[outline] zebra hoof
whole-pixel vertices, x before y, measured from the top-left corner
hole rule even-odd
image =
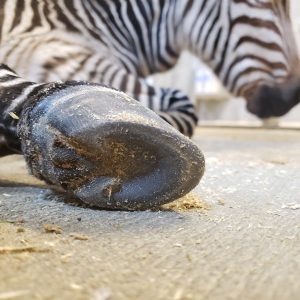
[[[49,183],[61,188],[67,193],[92,206],[113,209],[148,209],[174,200],[186,194],[198,184],[204,172],[204,157],[196,145],[164,121],[155,113],[140,104],[123,93],[99,85],[75,84],[50,94],[37,103],[32,109],[26,111],[22,117],[19,133],[22,141],[23,152],[28,165],[33,174]]]

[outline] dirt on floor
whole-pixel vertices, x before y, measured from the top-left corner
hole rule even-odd
[[[126,290],[126,281],[131,281],[127,276],[141,276],[147,268],[147,261],[151,261],[154,254],[163,259],[163,251],[153,250],[151,241],[147,247],[147,238],[138,239],[138,234],[133,234],[130,238],[120,237],[120,242],[108,236],[102,238],[96,233],[74,228],[74,232],[68,225],[66,229],[59,220],[48,223],[40,222],[36,228],[32,228],[25,217],[15,217],[0,219],[1,234],[0,239],[0,299],[95,299],[99,300],[112,299],[156,299],[156,288],[144,294],[143,289],[138,280],[130,283],[131,287],[126,292],[117,290],[116,285],[119,277],[125,280],[123,284]],[[199,213],[204,214],[210,209],[210,205],[201,201],[195,194],[190,194],[180,199],[155,210],[154,214],[172,213],[193,211]],[[117,235],[122,235],[123,225],[127,226],[127,222],[123,223],[121,220],[113,225],[112,229],[118,232]],[[182,248],[182,243],[173,243],[174,250]],[[118,257],[114,257],[122,248],[126,251]],[[187,252],[185,259],[191,264],[192,259]],[[5,197],[12,197],[14,193],[1,193]],[[76,217],[77,224],[82,224],[82,217]],[[150,279],[145,279],[155,282],[155,275]],[[110,252],[120,247],[115,254]],[[153,212],[149,211],[140,214],[150,214]],[[133,247],[127,243],[138,244]],[[178,295],[181,295],[182,291],[177,291]],[[174,298],[182,299],[182,295]],[[121,263],[123,269],[119,269]],[[176,231],[185,230],[180,228]],[[201,243],[197,240],[195,244]]]
[[[206,155],[206,174],[198,187],[189,195],[157,210],[132,212],[91,209],[65,202],[63,198],[49,190],[44,184],[27,175],[24,162],[21,157],[13,156],[0,159],[0,299],[85,299],[89,300],[126,299],[171,299],[178,300],[189,299],[298,300],[300,293],[300,155],[300,132],[291,130],[199,129],[194,139]]]

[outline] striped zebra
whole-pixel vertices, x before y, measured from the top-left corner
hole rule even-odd
[[[199,182],[204,170],[204,161],[202,155],[192,142],[172,129],[168,123],[185,135],[191,136],[198,120],[194,108],[188,97],[178,90],[152,87],[145,79],[148,75],[167,70],[175,65],[181,52],[186,49],[195,54],[211,67],[230,92],[246,98],[247,109],[261,118],[283,115],[299,102],[300,86],[299,63],[289,17],[289,0],[98,0],[1,0],[0,5],[0,101],[0,153],[3,155],[22,151],[31,172],[36,176],[92,205],[116,208],[148,207],[170,201],[188,192]]]

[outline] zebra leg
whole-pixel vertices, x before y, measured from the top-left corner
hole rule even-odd
[[[136,76],[132,74],[128,74],[126,70],[118,67],[117,73],[115,72],[109,72],[112,76],[107,78],[104,73],[101,82],[118,89],[124,92],[128,95],[142,103],[145,106],[156,112],[159,116],[183,134],[187,136],[191,137],[197,124],[198,118],[193,105],[187,96],[178,90],[163,88],[156,88],[147,83],[145,79]],[[113,70],[117,66],[110,66]]]
[[[11,154],[21,154],[21,144],[20,140],[17,135],[17,125],[19,121],[19,117],[24,103],[26,99],[26,95],[30,93],[31,91],[38,90],[40,86],[44,86],[41,84],[36,84],[32,82],[27,81],[21,78],[12,70],[7,66],[3,64],[0,64],[0,157]]]
[[[156,114],[122,92],[100,85],[83,82],[61,82],[37,85],[23,80],[14,74],[14,79],[3,76],[0,86],[2,123],[7,139],[21,148],[31,173],[51,184],[65,191],[69,195],[93,206],[115,209],[143,209],[163,204],[184,195],[197,185],[204,172],[204,158],[197,146],[166,123]],[[13,90],[18,91],[20,95],[14,94],[14,99],[5,97]],[[17,80],[14,87],[12,81],[18,79],[23,88],[18,89]],[[12,71],[3,67],[3,73]],[[13,114],[9,114],[13,107]]]
[[[182,91],[171,89],[161,89],[161,101],[162,109],[158,113],[160,116],[162,118],[185,135],[191,137],[193,134],[198,121],[198,118],[194,106],[186,95],[181,92]]]

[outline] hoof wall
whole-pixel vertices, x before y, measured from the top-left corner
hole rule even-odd
[[[63,189],[69,194],[92,206],[113,209],[146,209],[164,204],[183,196],[193,189],[199,182],[204,172],[205,164],[203,155],[196,145],[178,132],[154,113],[123,93],[100,86],[78,84],[58,91],[46,97],[32,109],[24,119],[21,134],[24,155],[33,174]],[[28,127],[26,120],[30,120]]]

